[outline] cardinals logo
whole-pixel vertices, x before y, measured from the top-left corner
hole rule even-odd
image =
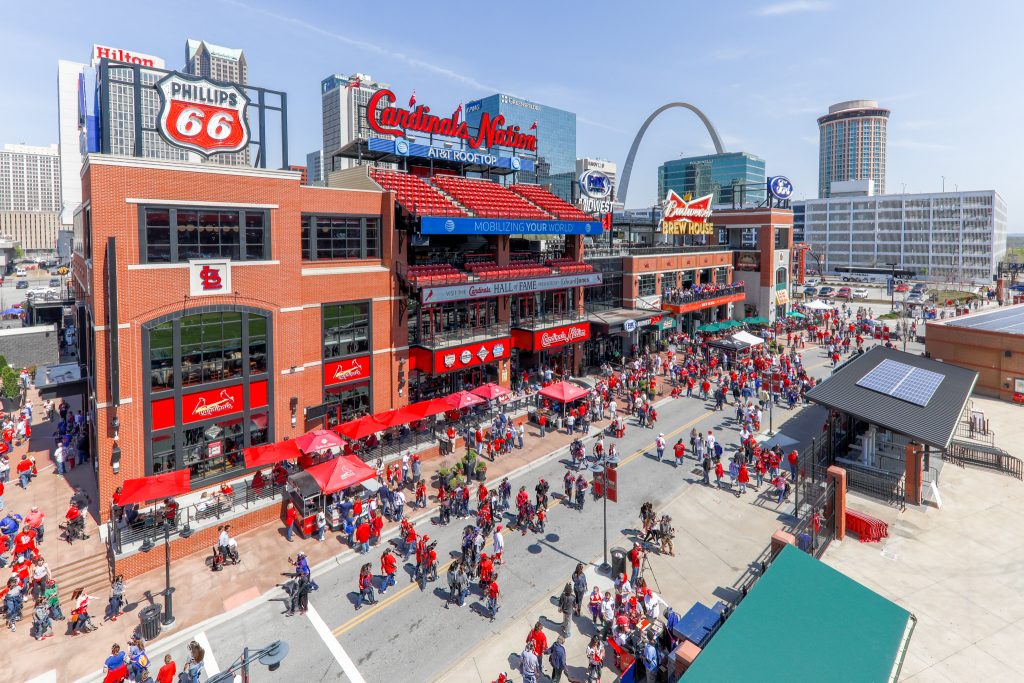
[[[335,371],[334,376],[334,380],[341,382],[358,377],[362,374],[362,367],[360,361],[357,359],[352,361],[348,368],[341,364],[339,364]]]
[[[205,417],[232,410],[234,406],[235,399],[225,390],[220,391],[220,399],[212,403],[208,403],[206,397],[200,397],[193,409],[192,414],[196,416]]]

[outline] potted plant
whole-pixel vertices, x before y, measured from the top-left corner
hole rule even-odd
[[[475,471],[477,480],[483,483],[486,479],[486,474],[487,466],[485,462],[481,461],[477,463]]]
[[[437,473],[438,481],[441,487],[446,487],[452,477],[452,473],[450,469],[446,467],[441,467]]]
[[[452,479],[450,483],[451,487],[454,488],[461,486],[465,482],[464,478],[460,475],[455,475]]]

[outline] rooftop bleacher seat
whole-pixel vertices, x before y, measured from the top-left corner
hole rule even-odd
[[[509,187],[512,191],[526,198],[547,212],[562,220],[583,221],[595,221],[594,217],[583,212],[576,207],[538,185],[516,184]]]
[[[410,174],[380,169],[372,168],[369,171],[372,179],[385,190],[394,191],[396,195],[396,201],[410,212],[418,215],[463,217],[468,214],[446,197],[434,187],[426,183],[420,178]]]
[[[550,220],[553,216],[533,205],[522,196],[494,182],[464,178],[458,176],[438,175],[433,177],[434,184],[478,216],[496,218]]]

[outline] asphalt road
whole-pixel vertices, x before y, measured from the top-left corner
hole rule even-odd
[[[602,504],[589,496],[582,512],[561,503],[561,482],[568,460],[564,451],[511,480],[514,492],[523,484],[531,494],[540,476],[552,483],[552,508],[544,535],[506,530],[506,564],[500,568],[498,581],[503,593],[498,617],[492,624],[483,613],[483,601],[475,584],[464,608],[445,609],[447,586],[442,569],[460,547],[461,531],[470,520],[456,520],[442,528],[425,519],[418,528],[437,540],[442,566],[438,580],[422,592],[409,580],[410,565],[400,565],[398,584],[374,605],[354,610],[358,569],[363,562],[371,562],[377,573],[382,548],[374,548],[365,559],[347,555],[335,565],[313,572],[321,589],[311,595],[309,615],[284,617],[283,592],[198,634],[194,629],[167,640],[177,658],[182,657],[182,639],[197,637],[210,645],[210,670],[225,670],[246,646],[259,648],[283,637],[291,650],[277,673],[255,664],[252,681],[431,681],[468,653],[476,644],[496,633],[545,594],[554,597],[566,583],[577,562],[600,564],[602,557]],[[713,429],[728,450],[737,443],[732,409],[712,413],[704,401],[686,398],[666,401],[660,408],[657,429],[641,429],[631,422],[624,438],[616,441],[620,455],[619,502],[608,504],[608,534],[612,540],[636,527],[641,503],[651,500],[657,509],[699,478],[693,471],[694,460],[678,470],[671,465],[671,445],[681,438],[688,445],[690,428]],[[816,350],[805,354],[805,363],[814,375],[828,374],[824,354]],[[662,430],[669,445],[665,462],[655,460],[653,441]],[[280,566],[266,569],[284,572],[289,568],[284,557],[310,541],[299,541],[283,550]],[[167,646],[158,641],[148,654],[159,662]],[[776,428],[789,416],[784,407],[775,413]],[[676,520],[676,525],[700,523],[696,520]],[[176,596],[180,599],[202,599],[198,596]]]

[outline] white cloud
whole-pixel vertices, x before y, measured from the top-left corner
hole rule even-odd
[[[831,3],[820,0],[792,0],[790,1],[777,3],[763,7],[757,10],[756,14],[760,16],[779,16],[807,12],[816,12],[825,11],[831,8]]]
[[[888,146],[898,148],[919,151],[948,151],[954,149],[953,146],[941,143],[916,140],[904,138],[896,138],[888,140]]]

